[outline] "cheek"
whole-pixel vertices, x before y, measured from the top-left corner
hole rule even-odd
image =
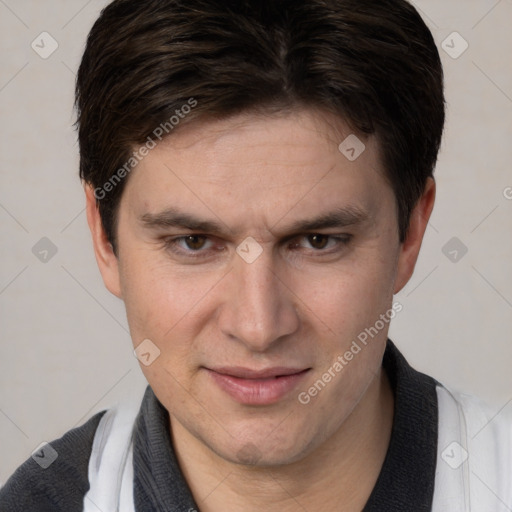
[[[188,303],[187,288],[183,288],[170,274],[165,265],[155,263],[155,258],[150,251],[145,250],[133,251],[123,253],[120,266],[120,272],[123,295],[131,330],[138,335],[149,335],[144,330],[149,329],[152,335],[161,338],[166,331],[172,328],[176,317],[183,315]]]
[[[363,250],[357,251],[357,257],[325,269],[319,268],[312,272],[298,274],[291,282],[290,287],[302,301],[304,311],[314,324],[325,330],[327,337],[341,349],[362,331],[373,324],[391,307],[395,269],[393,257],[383,258],[379,257],[380,249],[374,243],[372,247],[368,246]]]
[[[201,320],[198,315],[198,306],[209,287],[205,281],[169,273],[168,266],[151,262],[151,258],[140,258],[132,257],[125,259],[122,269],[123,294],[131,337],[135,349],[146,340],[151,340],[152,350],[156,350],[157,357],[146,366],[141,358],[140,365],[142,372],[162,403],[169,403],[172,396],[174,407],[187,399],[180,383],[186,384],[192,377],[198,352],[195,341],[201,328]]]
[[[210,305],[216,286],[223,280],[223,274],[214,272],[202,272],[189,268],[177,271],[161,258],[150,251],[134,251],[124,259],[121,268],[121,280],[126,311],[132,339],[135,346],[145,339],[149,339],[156,344],[161,352],[160,363],[164,361],[173,366],[178,366],[184,362],[185,358],[198,353],[200,348],[195,346],[200,333],[208,319],[213,314]]]
[[[176,304],[183,304],[177,301],[178,290],[170,284],[161,271],[155,268],[149,261],[131,256],[124,259],[121,271],[121,280],[126,311],[132,337],[135,344],[138,338],[149,338],[160,344],[165,332],[173,326],[176,309]],[[170,307],[174,304],[174,308]]]

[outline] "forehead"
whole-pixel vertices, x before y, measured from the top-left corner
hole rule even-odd
[[[376,147],[373,137],[366,137],[354,134],[344,120],[330,113],[313,109],[300,109],[273,114],[253,113],[249,112],[219,120],[196,121],[179,129],[175,134],[166,138],[157,149],[184,153],[195,152],[198,158],[204,155],[214,165],[218,159],[223,159],[226,163],[230,160],[255,160],[259,162],[272,155],[286,154],[291,165],[309,164],[310,159],[317,160],[321,154],[326,158],[330,156],[339,156],[339,146],[347,137],[360,139],[366,147],[366,142]],[[240,152],[240,148],[244,148],[246,152]]]
[[[210,216],[224,207],[231,215],[243,211],[272,211],[274,219],[297,207],[307,212],[321,201],[334,207],[342,203],[370,210],[389,187],[383,176],[377,142],[373,137],[364,138],[353,133],[343,120],[333,115],[313,110],[301,110],[278,115],[245,114],[221,120],[190,123],[182,127],[155,147],[137,166],[130,177],[123,198],[141,213],[166,208],[195,208]]]

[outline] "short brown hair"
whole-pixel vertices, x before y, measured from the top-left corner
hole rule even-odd
[[[403,0],[116,0],[104,9],[90,32],[77,77],[76,100],[81,179],[103,193],[96,195],[103,224],[109,241],[116,247],[116,213],[129,169],[126,162],[136,163],[133,150],[151,139],[157,126],[166,127],[166,137],[179,125],[207,118],[220,118],[251,110],[275,111],[305,107],[319,108],[340,115],[357,134],[375,134],[380,144],[385,173],[396,197],[400,241],[405,240],[411,212],[433,172],[442,136],[445,114],[442,68],[438,51],[431,33],[414,7]],[[183,114],[184,105],[194,105]],[[173,116],[179,119],[178,123],[169,122]]]

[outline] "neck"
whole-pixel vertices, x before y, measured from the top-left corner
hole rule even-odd
[[[245,466],[229,462],[215,454],[201,443],[179,424],[171,418],[174,447],[183,473],[202,512],[267,511],[286,512],[300,509],[350,512],[362,510],[374,487],[383,464],[391,435],[394,401],[392,391],[385,372],[381,369],[358,404],[337,432],[306,457],[289,465],[273,467]]]

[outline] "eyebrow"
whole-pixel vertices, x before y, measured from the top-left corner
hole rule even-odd
[[[202,219],[191,214],[180,211],[174,208],[169,208],[165,210],[157,213],[144,213],[138,218],[146,228],[158,230],[169,228],[176,228],[185,229],[196,232],[216,234],[221,234],[226,233],[226,225],[216,221]],[[364,210],[352,204],[351,206],[341,207],[311,219],[297,220],[279,231],[286,231],[292,233],[296,233],[312,231],[330,228],[341,228],[361,224],[369,219],[369,214]]]
[[[167,228],[181,228],[193,231],[210,232],[215,232],[219,233],[225,231],[221,224],[215,221],[201,219],[191,214],[185,213],[173,208],[169,208],[165,210],[157,213],[145,213],[138,218],[146,227],[154,229]]]
[[[345,207],[341,207],[311,219],[300,220],[296,221],[287,227],[287,230],[294,232],[298,232],[311,231],[330,228],[341,228],[361,224],[369,219],[369,214],[364,210],[355,206],[347,206]]]

